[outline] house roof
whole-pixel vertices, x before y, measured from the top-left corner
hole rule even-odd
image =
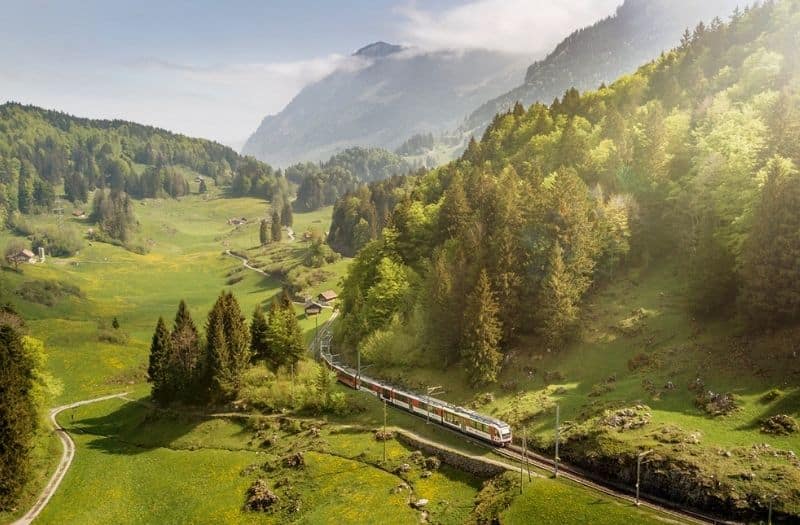
[[[35,255],[32,251],[27,249],[23,249],[20,253],[22,255],[28,258],[32,258],[36,256]]]
[[[331,290],[327,290],[319,294],[319,298],[324,299],[322,300],[329,301],[335,299],[339,296],[338,295],[335,291]]]

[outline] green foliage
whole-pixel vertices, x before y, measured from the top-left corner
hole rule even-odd
[[[266,352],[263,356],[274,369],[283,366],[295,365],[301,359],[305,352],[305,345],[302,333],[299,326],[297,318],[290,300],[284,301],[279,299],[272,302],[267,315],[267,329],[264,335]]]
[[[22,336],[14,327],[5,324],[0,327],[0,390],[3,394],[0,398],[0,463],[0,510],[6,511],[12,509],[30,475],[30,455],[34,434],[39,424],[39,408],[33,394],[37,362],[24,346]]]
[[[354,147],[332,156],[327,162],[318,165],[310,162],[295,165],[286,169],[286,178],[299,185],[294,206],[299,211],[312,211],[334,203],[343,196],[356,190],[360,184],[386,179],[410,171],[411,167],[402,159],[396,155],[378,148],[364,148]]]
[[[159,317],[151,343],[148,370],[148,380],[152,383],[151,394],[151,398],[157,403],[161,405],[166,405],[174,400],[175,392],[174,384],[172,383],[171,372],[169,363],[172,352],[171,343],[168,330],[163,318]]]
[[[500,351],[500,342],[502,335],[502,325],[498,317],[499,307],[493,294],[488,276],[484,269],[480,274],[475,290],[469,297],[467,307],[465,311],[465,332],[462,339],[465,343],[462,352],[470,379],[474,386],[495,382],[502,363],[502,355]]]
[[[249,333],[238,303],[233,294],[222,292],[208,315],[206,326],[206,383],[211,402],[224,402],[235,397],[241,384],[241,378],[251,359]]]
[[[798,322],[800,318],[800,222],[800,174],[791,160],[776,157],[769,162],[763,173],[766,179],[759,203],[755,212],[753,231],[745,248],[741,302],[743,311],[750,326],[757,329]]]
[[[282,231],[281,227],[280,218],[278,211],[274,211],[272,215],[271,222],[271,238],[272,242],[280,242],[282,237]]]
[[[250,324],[250,330],[251,354],[255,360],[266,359],[270,354],[267,336],[269,328],[266,317],[260,304],[255,307]]]
[[[268,221],[265,219],[261,219],[259,227],[259,241],[261,246],[264,246],[270,242],[270,238],[269,225]]]
[[[134,214],[133,204],[129,196],[124,192],[119,192],[103,190],[99,190],[94,193],[92,213],[90,219],[98,224],[100,230],[111,238],[126,244],[131,238],[133,231],[138,224]]]

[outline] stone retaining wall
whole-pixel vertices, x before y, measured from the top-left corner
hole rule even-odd
[[[402,431],[395,431],[396,439],[407,446],[420,451],[427,455],[438,457],[444,464],[484,479],[492,478],[507,471],[509,467],[502,463],[485,458],[465,454],[422,439]]]

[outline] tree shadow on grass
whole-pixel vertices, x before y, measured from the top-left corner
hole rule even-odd
[[[140,402],[132,401],[124,404],[112,412],[98,417],[70,420],[64,427],[75,436],[86,435],[98,437],[88,443],[89,448],[115,454],[133,455],[157,448],[169,447],[178,439],[190,433],[207,418],[200,415],[186,414],[152,407]]]
[[[796,418],[800,413],[800,389],[796,389],[791,392],[782,396],[774,401],[763,403],[764,411],[757,417],[747,423],[737,427],[737,430],[753,430],[761,427],[763,420],[768,419],[769,417],[781,414],[785,414]]]

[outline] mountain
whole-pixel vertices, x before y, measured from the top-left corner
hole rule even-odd
[[[455,132],[447,134],[451,156],[457,155],[471,136],[480,136],[496,114],[507,111],[518,101],[527,106],[536,102],[548,103],[573,86],[582,91],[595,88],[635,69],[639,66],[678,44],[684,31],[688,28],[692,29],[701,21],[708,23],[715,17],[727,17],[736,7],[748,3],[741,0],[710,0],[702,2],[691,0],[625,0],[614,15],[574,32],[565,39],[545,58],[529,66],[522,84],[484,103],[474,110]],[[433,148],[416,154],[427,155]]]
[[[527,61],[521,56],[482,50],[426,52],[378,41],[355,52],[346,65],[325,78],[304,88],[279,114],[266,117],[244,146],[243,152],[274,165],[285,166],[302,161],[321,161],[351,146],[367,146],[394,149],[414,134],[454,129],[474,107],[491,97],[512,87],[516,79],[523,74]]]

